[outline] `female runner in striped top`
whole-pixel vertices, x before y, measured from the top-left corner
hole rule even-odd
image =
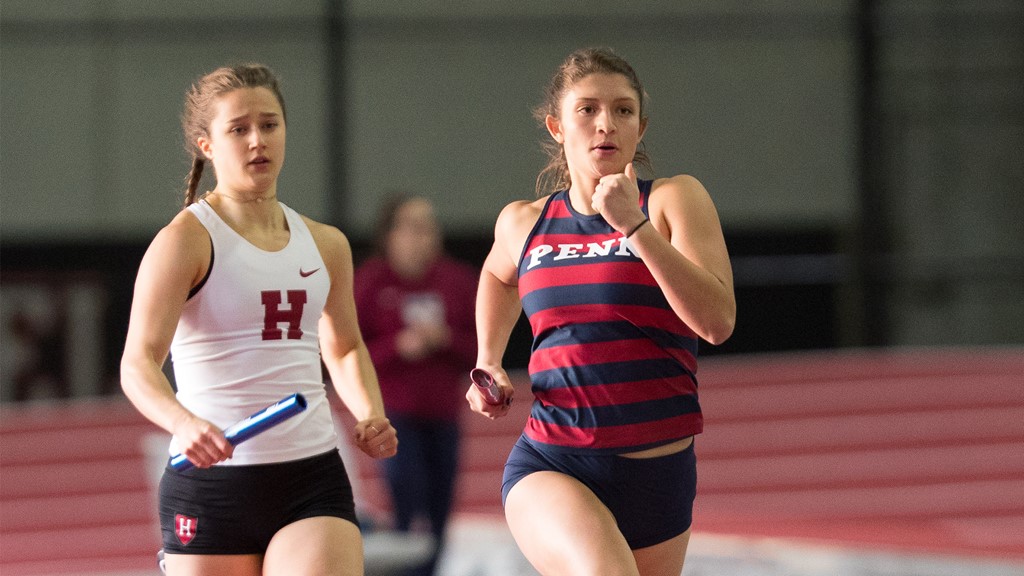
[[[632,67],[609,49],[585,49],[572,53],[554,75],[537,115],[552,136],[552,160],[538,178],[538,194],[554,191],[534,201],[516,201],[503,208],[496,223],[495,241],[483,267],[477,297],[478,367],[491,371],[509,399],[514,392],[501,361],[520,310],[529,317],[534,339],[529,369],[534,400],[524,432],[506,462],[502,491],[507,522],[521,550],[541,574],[679,576],[688,544],[697,477],[693,438],[703,430],[697,394],[696,359],[698,339],[717,345],[732,335],[736,313],[730,263],[716,209],[703,185],[689,175],[638,181],[633,162],[650,167],[640,143],[647,125],[646,95]],[[509,403],[491,406],[473,386],[466,395],[472,409],[492,419],[506,415]]]

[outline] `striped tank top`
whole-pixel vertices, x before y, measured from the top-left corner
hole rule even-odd
[[[534,400],[524,433],[531,441],[554,449],[573,452],[625,453],[667,444],[701,432],[703,421],[698,401],[696,373],[697,336],[672,310],[654,278],[625,237],[610,226],[601,215],[583,215],[574,210],[565,189],[550,196],[525,244],[518,268],[519,294],[534,336],[529,369]],[[646,216],[652,181],[640,180],[641,209]]]

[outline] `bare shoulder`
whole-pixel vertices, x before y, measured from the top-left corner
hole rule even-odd
[[[318,222],[303,215],[302,219],[309,229],[312,236],[325,261],[329,259],[333,260],[339,257],[351,257],[351,247],[347,238],[341,230],[334,226]]]
[[[702,183],[694,176],[687,174],[680,174],[674,176],[656,179],[652,184],[651,191],[651,200],[666,201],[671,201],[673,196],[683,199],[691,199],[703,196],[708,196],[708,192]]]
[[[668,239],[686,252],[682,247],[708,244],[724,251],[724,242],[718,212],[708,192],[699,180],[689,175],[684,174],[666,178],[654,181],[649,202],[649,213],[652,224]]]
[[[540,215],[549,196],[545,196],[532,201],[528,200],[514,201],[506,205],[499,214],[496,225],[496,232],[500,236],[509,236],[515,238],[520,236],[524,239]]]
[[[197,283],[209,269],[212,251],[209,233],[195,215],[188,210],[182,210],[165,226],[155,235],[146,252],[140,265],[139,274],[139,282],[151,282],[153,286],[186,290]]]
[[[174,217],[164,228],[162,231],[167,231],[172,234],[176,234],[180,233],[187,234],[192,234],[206,230],[197,216],[187,209],[181,209]]]
[[[650,199],[650,213],[653,218],[671,217],[672,214],[689,218],[698,217],[708,212],[716,212],[710,195],[702,183],[696,178],[687,174],[681,174],[675,176],[658,179],[652,183]]]
[[[508,284],[514,284],[519,257],[524,247],[526,240],[540,215],[548,198],[547,196],[532,201],[526,200],[514,201],[506,205],[498,216],[494,232],[494,242],[483,268]]]
[[[535,213],[538,215],[549,196],[545,196],[534,200],[520,200],[512,201],[503,208],[499,217],[500,218],[506,215],[512,216],[516,216],[524,214]]]
[[[200,256],[209,252],[210,238],[208,232],[196,216],[189,210],[181,210],[167,225],[158,232],[151,244],[150,251],[159,253],[177,259],[185,255]]]

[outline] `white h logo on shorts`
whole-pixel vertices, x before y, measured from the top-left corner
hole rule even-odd
[[[175,519],[176,534],[182,545],[187,545],[195,536],[197,532],[198,519],[180,514],[176,514]]]

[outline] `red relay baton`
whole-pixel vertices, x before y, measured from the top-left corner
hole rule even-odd
[[[479,368],[473,368],[470,373],[470,377],[473,383],[483,394],[486,402],[491,405],[500,405],[507,402],[503,392],[490,373],[483,369]]]

